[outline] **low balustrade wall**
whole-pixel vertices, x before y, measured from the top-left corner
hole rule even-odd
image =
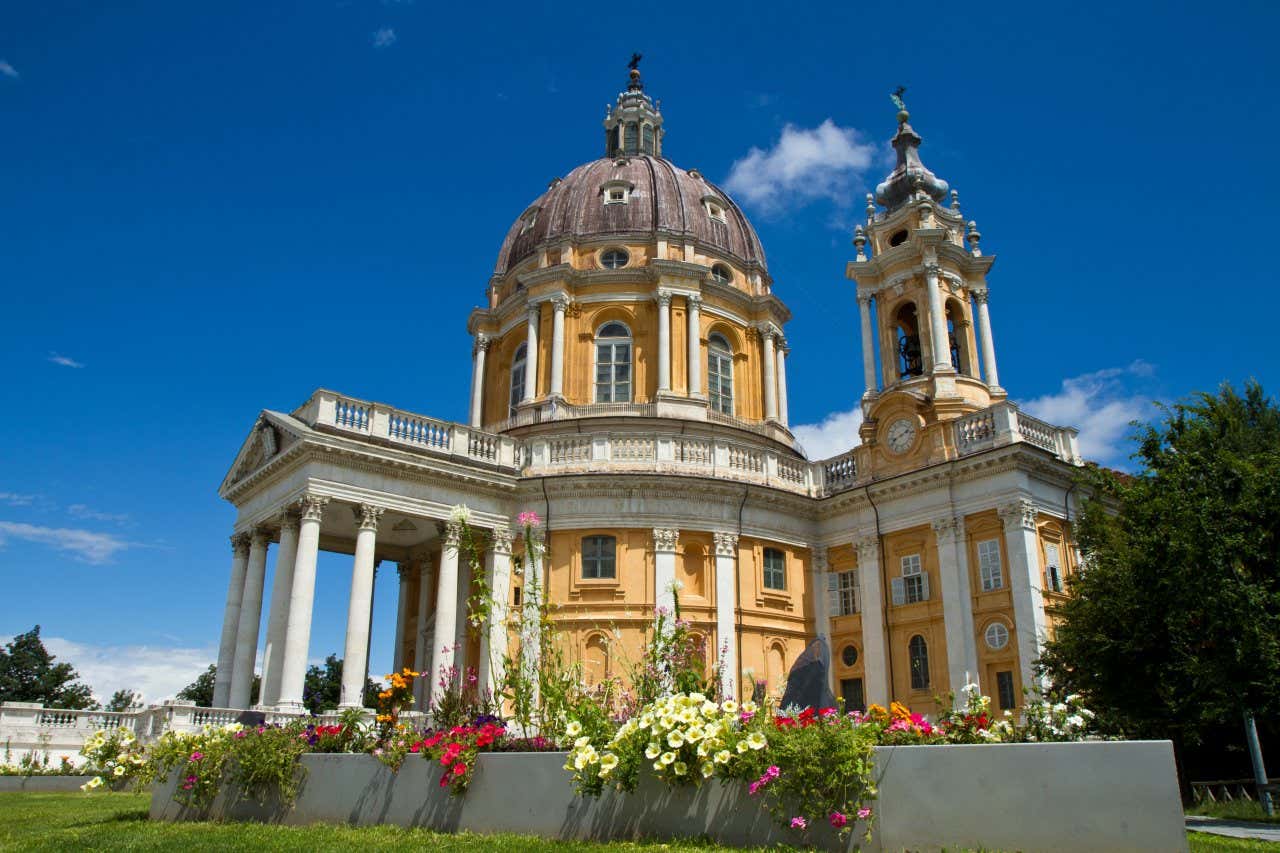
[[[480,755],[472,784],[463,796],[451,797],[438,786],[440,766],[412,754],[397,772],[366,755],[304,755],[305,775],[295,804],[258,803],[234,790],[222,790],[208,810],[198,811],[173,801],[177,777],[153,787],[150,815],[153,820],[219,819],[307,825],[319,822],[363,825],[382,824],[484,833],[513,832],[560,840],[607,840],[708,837],[723,844],[758,846],[805,841],[827,850],[851,849],[861,839],[856,835],[843,845],[824,823],[805,838],[779,826],[742,784],[710,782],[698,788],[673,789],[648,776],[633,795],[609,791],[597,799],[577,797],[563,768],[566,753],[488,753]],[[870,803],[876,814],[872,841],[863,850],[966,848],[1032,851],[1176,851],[1188,849],[1171,747],[1168,741],[956,746],[879,747],[874,758],[878,797]]]

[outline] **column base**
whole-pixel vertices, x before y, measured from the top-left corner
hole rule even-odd
[[[288,701],[290,702],[281,702],[274,707],[274,711],[282,713],[296,713],[300,714],[308,712],[304,703]]]

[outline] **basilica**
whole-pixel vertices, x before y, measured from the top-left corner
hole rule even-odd
[[[474,342],[469,422],[453,423],[321,388],[296,409],[261,411],[219,489],[237,510],[214,705],[247,709],[255,670],[262,675],[261,706],[285,710],[301,708],[320,549],[351,555],[342,704],[359,706],[371,633],[394,634],[395,664],[431,673],[475,666],[486,684],[497,678],[492,663],[521,641],[505,617],[533,594],[544,604],[588,681],[627,676],[626,662],[638,659],[659,608],[674,603],[704,641],[709,673],[719,663],[726,695],[779,694],[793,660],[817,637],[831,648],[831,689],[852,708],[895,700],[929,711],[934,699],[973,681],[1003,709],[1017,708],[1079,554],[1072,541],[1073,478],[1079,459],[1075,430],[1042,422],[1022,412],[999,383],[987,278],[994,262],[947,184],[921,162],[919,137],[900,103],[893,142],[897,164],[871,196],[845,274],[856,293],[860,316],[830,319],[860,327],[863,425],[839,457],[809,460],[789,429],[787,308],[774,287],[764,248],[738,204],[707,177],[665,158],[663,117],[635,69],[604,120],[601,155],[556,179],[518,215],[503,239],[482,303],[466,320]],[[371,617],[376,568],[397,566],[399,605],[394,620]],[[468,601],[480,584],[494,596],[496,618],[478,631],[468,621]],[[478,562],[460,559],[460,505],[484,546]],[[515,519],[528,510],[543,520],[527,542]],[[417,700],[425,708],[438,679],[420,679]],[[858,384],[856,364],[832,378]]]

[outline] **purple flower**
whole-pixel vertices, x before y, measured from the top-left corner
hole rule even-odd
[[[791,819],[790,824],[791,828],[804,830],[803,829],[807,828],[807,820],[801,816],[796,816]]]
[[[867,807],[858,808],[857,815],[858,820],[866,820],[872,814],[872,810]]]

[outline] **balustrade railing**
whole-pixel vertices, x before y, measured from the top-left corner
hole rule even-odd
[[[1018,430],[1024,441],[1055,453],[1059,452],[1057,437],[1058,431],[1055,427],[1019,411],[1017,415],[1017,422]]]
[[[962,454],[967,451],[990,443],[995,435],[995,421],[993,413],[989,409],[977,412],[958,419],[955,423],[956,444]]]
[[[829,495],[852,487],[857,480],[857,473],[855,451],[851,450],[843,454],[817,463],[821,470],[822,488],[823,494]]]

